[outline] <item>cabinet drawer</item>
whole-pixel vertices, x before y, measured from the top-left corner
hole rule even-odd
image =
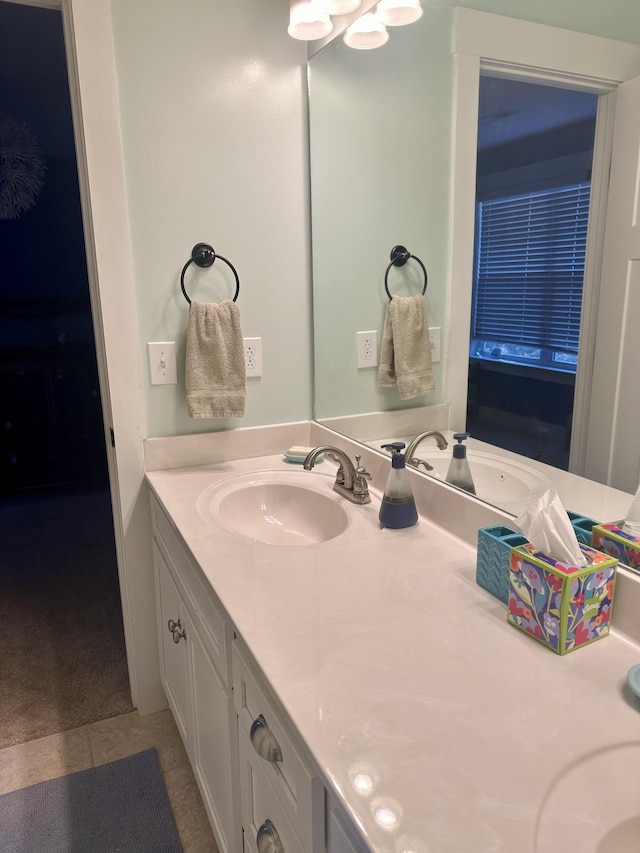
[[[230,650],[233,633],[231,623],[224,618],[223,613],[206,581],[200,577],[200,569],[196,567],[173,524],[152,493],[151,505],[153,532],[154,539],[165,557],[180,592],[188,606],[192,618],[206,643],[208,651],[223,680],[226,687],[230,687],[231,675]]]
[[[240,766],[241,812],[245,851],[258,852],[258,834],[262,831],[276,832],[281,844],[281,853],[305,853],[305,850],[286,816],[285,812],[268,779],[259,757],[253,750],[248,740],[244,738],[240,744]]]
[[[322,835],[323,815],[323,787],[318,778],[301,757],[297,747],[293,745],[295,737],[287,723],[283,723],[281,712],[277,712],[273,701],[269,699],[253,666],[242,653],[236,641],[232,649],[234,702],[239,720],[239,739],[245,751],[253,756],[269,781],[288,819],[292,825],[306,851],[320,849],[314,835]],[[253,725],[261,731],[253,738],[262,733],[267,740],[271,736],[276,742],[280,755],[278,760],[270,760],[260,755],[251,740],[251,732]]]

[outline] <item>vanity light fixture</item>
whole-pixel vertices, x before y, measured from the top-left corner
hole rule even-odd
[[[423,12],[421,5],[420,0],[380,0],[377,7],[377,14],[380,20],[387,26],[399,26],[409,24],[415,22],[422,16]]]
[[[347,14],[357,9],[360,5],[360,0],[312,0],[313,3],[319,11],[323,12],[329,15],[338,15],[336,16]]]
[[[333,26],[330,16],[324,12],[311,0],[291,0],[290,7],[290,23],[288,29],[289,35],[296,39],[306,41],[323,38],[331,33]]]
[[[384,24],[375,14],[369,12],[357,19],[352,25],[348,27],[343,38],[345,44],[352,48],[363,50],[378,48],[386,43],[389,37]]]

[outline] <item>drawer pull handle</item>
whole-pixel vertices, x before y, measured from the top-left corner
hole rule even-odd
[[[284,853],[284,849],[278,833],[273,823],[268,819],[258,828],[256,839],[259,853]]]
[[[253,747],[259,756],[265,760],[271,762],[278,762],[282,761],[282,753],[278,743],[268,726],[264,717],[261,713],[253,722],[250,732],[250,739]]]
[[[172,635],[174,643],[178,644],[180,640],[186,638],[186,631],[182,628],[180,619],[177,620],[177,622],[172,619],[170,619],[167,626],[169,631]]]

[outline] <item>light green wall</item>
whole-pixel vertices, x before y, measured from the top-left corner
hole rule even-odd
[[[112,8],[131,237],[149,436],[171,435],[308,418],[312,413],[312,355],[305,63],[308,46],[287,37],[289,0],[180,0],[113,0]],[[451,67],[448,57],[451,6],[458,5],[640,43],[640,15],[636,0],[466,0],[424,0],[427,47],[401,48],[400,38],[418,39],[418,25],[394,31],[385,51],[397,51],[393,76],[379,75],[377,103],[369,116],[361,104],[363,124],[348,116],[353,135],[347,144],[359,146],[360,187],[367,204],[360,214],[347,192],[337,196],[336,215],[343,206],[374,240],[362,240],[355,231],[340,229],[340,241],[331,241],[331,253],[314,257],[341,285],[340,298],[315,307],[319,369],[329,363],[326,398],[339,413],[383,406],[371,371],[358,377],[355,367],[355,329],[380,328],[385,302],[380,280],[391,244],[403,240],[428,265],[431,323],[439,325],[446,321]],[[179,290],[179,275],[193,244],[206,240],[236,265],[241,279],[240,307],[244,335],[263,337],[264,377],[248,381],[246,416],[241,420],[190,420],[185,412],[183,374],[187,306]],[[177,340],[179,385],[150,387],[148,383],[146,341]],[[189,294],[204,301],[229,296],[231,288],[212,271],[197,274],[203,283]],[[419,63],[424,72],[420,93],[427,111],[417,109],[415,92],[406,92],[397,76]],[[379,133],[385,140],[389,154],[371,182],[364,178]],[[424,158],[408,158],[398,153],[405,141],[417,137]],[[437,392],[421,403],[440,399],[442,385],[439,367]],[[329,328],[329,345],[324,348],[318,337]],[[318,385],[318,410],[324,409],[323,390]],[[366,281],[365,296],[353,284]],[[337,161],[326,172],[347,166]],[[363,65],[374,60],[358,53]],[[334,350],[340,357],[331,367]],[[351,310],[347,328],[341,325]],[[320,222],[313,224],[322,238]]]
[[[455,5],[547,25],[554,26],[633,43],[640,43],[640,6],[637,0],[463,0],[459,3],[454,0],[446,0],[446,5],[451,6]]]
[[[436,403],[444,400],[442,363],[434,366],[436,391],[403,404],[396,390],[378,388],[376,368],[358,369],[356,359],[356,331],[377,330],[380,338],[388,299],[383,284],[392,246],[402,244],[422,260],[428,271],[427,307],[430,325],[441,327],[445,319],[447,294],[450,138],[450,105],[453,79],[450,58],[451,13],[449,9],[428,9],[417,24],[392,30],[387,44],[375,51],[357,51],[346,47],[340,38],[311,58],[310,93],[313,254],[316,381],[315,410],[318,418]],[[402,271],[391,269],[388,280],[390,293],[401,296],[420,292],[424,280],[419,266],[412,260]]]
[[[211,0],[112,0],[113,24],[141,353],[146,387],[148,436],[163,436],[303,419],[311,416],[312,370],[306,138],[306,45],[287,36],[289,0],[236,0],[224,3]],[[248,380],[246,413],[244,419],[188,419],[184,398],[184,351],[188,307],[180,290],[179,276],[194,244],[206,241],[235,265],[241,280],[239,303],[244,335],[263,337],[263,378]],[[179,385],[149,387],[146,341],[177,341]],[[224,264],[205,272],[189,267],[187,289],[192,299],[216,302],[233,295],[233,282],[223,276]]]
[[[436,392],[402,403],[395,389],[378,389],[375,369],[357,370],[355,334],[357,330],[381,330],[386,304],[383,282],[390,249],[398,241],[422,258],[429,272],[427,302],[430,324],[443,327],[443,345],[446,340],[449,311],[455,316],[456,305],[449,305],[449,263],[451,246],[450,217],[453,58],[451,44],[454,7],[461,6],[640,44],[640,7],[636,0],[559,0],[439,0],[423,3],[424,16],[412,26],[389,29],[389,43],[374,51],[348,50],[339,38],[311,57],[311,149],[315,362],[315,415],[323,418],[447,402],[450,395],[444,384],[445,361],[436,367]]]

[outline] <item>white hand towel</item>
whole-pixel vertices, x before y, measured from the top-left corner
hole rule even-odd
[[[421,294],[413,297],[392,297],[388,305],[383,328],[378,375],[378,384],[382,387],[390,387],[397,385],[400,399],[410,399],[433,390],[435,386],[432,367],[429,327],[424,298]]]
[[[192,302],[190,306],[186,351],[186,390],[188,414],[190,418],[243,417],[245,408],[246,377],[239,309],[233,301],[227,300],[220,303],[202,303]]]

